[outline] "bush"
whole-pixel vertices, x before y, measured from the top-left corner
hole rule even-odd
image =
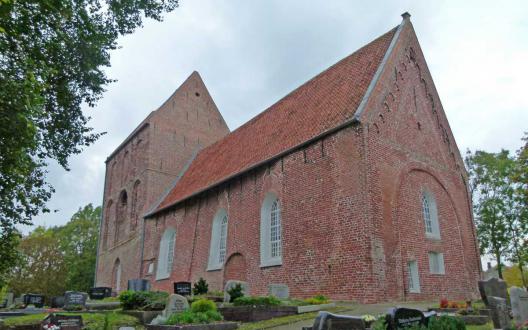
[[[213,301],[205,299],[199,299],[191,304],[191,311],[195,313],[199,313],[200,312],[204,313],[210,311],[216,311],[217,309],[216,305]]]
[[[69,305],[68,307],[64,307],[64,310],[69,311],[80,311],[84,309],[84,307],[83,306],[78,304],[73,304],[75,305]]]
[[[205,324],[210,323],[216,321],[220,321],[223,319],[221,314],[215,310],[209,310],[205,312],[193,312],[192,310],[188,310],[181,313],[177,313],[173,314],[169,317],[165,323],[166,325],[187,324]]]
[[[230,297],[230,301],[228,302],[234,302],[237,298],[245,296],[244,295],[242,285],[239,283],[238,283],[227,291]]]
[[[322,295],[316,295],[316,296],[309,298],[305,299],[304,301],[309,304],[312,305],[316,305],[325,304],[329,302],[328,298],[326,296]]]
[[[281,300],[273,296],[264,296],[260,297],[254,296],[249,296],[247,297],[242,297],[236,298],[233,302],[235,306],[274,306],[279,305],[281,304]]]
[[[465,330],[466,328],[465,324],[461,318],[454,317],[445,315],[433,318],[429,321],[428,329],[435,330]]]
[[[200,295],[207,294],[208,292],[208,285],[206,281],[206,280],[201,277],[200,278],[197,282],[194,283],[193,294],[196,295]]]
[[[143,310],[160,310],[164,309],[168,298],[168,293],[164,292],[140,291],[123,291],[119,296],[119,300],[122,305],[124,310],[132,310],[136,309]]]

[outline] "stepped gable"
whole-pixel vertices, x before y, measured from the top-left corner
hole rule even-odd
[[[334,128],[352,118],[361,101],[393,38],[396,27],[316,76],[258,115],[222,139],[202,150],[176,184],[150,216],[227,180]]]

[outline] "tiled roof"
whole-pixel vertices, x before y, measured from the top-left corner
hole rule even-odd
[[[236,175],[301,144],[335,127],[352,118],[388,48],[396,29],[395,28],[355,52],[332,66],[298,88],[276,103],[222,139],[200,151],[190,166],[174,187],[163,200],[154,212],[164,209],[226,180]]]

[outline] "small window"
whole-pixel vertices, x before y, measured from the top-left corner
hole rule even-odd
[[[228,219],[227,213],[224,209],[220,209],[217,213],[213,219],[211,234],[210,248],[208,266],[207,270],[217,270],[222,268],[226,258],[227,252]]]
[[[414,260],[408,262],[408,271],[409,291],[411,293],[420,293],[420,285],[418,269],[417,262]]]
[[[425,228],[426,236],[430,238],[440,239],[440,234],[438,220],[438,216],[436,202],[434,198],[431,193],[427,192],[422,192],[422,212]]]
[[[444,263],[443,253],[433,252],[429,252],[429,259],[430,273],[433,274],[445,274],[445,270]]]
[[[157,269],[156,276],[156,280],[159,280],[169,278],[172,272],[172,268],[174,259],[174,249],[175,245],[176,231],[172,228],[168,228],[164,233],[160,242],[160,246],[159,251]]]
[[[263,203],[261,210],[261,239],[260,243],[261,261],[261,267],[282,265],[282,223],[280,202],[276,195],[272,193],[268,193]]]

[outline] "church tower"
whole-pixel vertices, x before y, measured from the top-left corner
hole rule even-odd
[[[185,169],[199,150],[217,141],[229,133],[228,128],[199,74],[194,71],[177,90],[156,110],[150,113],[140,124],[116,149],[106,160],[106,170],[102,218],[98,250],[96,276],[96,286],[110,286],[117,292],[127,289],[127,280],[141,278],[145,270],[141,268],[144,263],[142,247],[143,229],[143,215],[156,205]]]

